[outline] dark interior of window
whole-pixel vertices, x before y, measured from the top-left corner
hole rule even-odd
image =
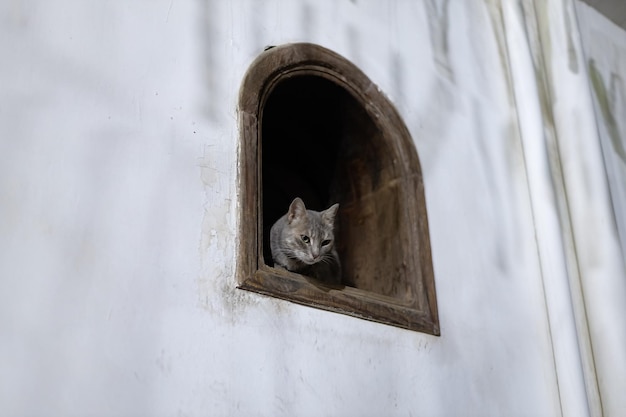
[[[399,302],[415,303],[416,288],[409,282],[410,268],[414,263],[408,260],[406,247],[410,242],[406,218],[403,187],[414,186],[403,162],[383,138],[383,132],[363,106],[343,87],[323,77],[310,75],[298,75],[281,80],[268,96],[262,117],[263,249],[265,264],[272,266],[272,261],[269,246],[269,231],[273,223],[286,212],[293,198],[301,197],[309,209],[322,210],[336,202],[340,203],[337,247],[343,267],[343,284],[390,297]]]
[[[269,231],[274,222],[286,213],[291,201],[296,197],[302,198],[307,208],[320,211],[341,200],[334,185],[338,155],[345,127],[344,112],[355,105],[351,96],[343,89],[324,78],[311,76],[296,76],[280,82],[269,96],[264,109],[262,121],[262,147],[263,215],[264,257],[266,265],[272,265],[269,241]]]

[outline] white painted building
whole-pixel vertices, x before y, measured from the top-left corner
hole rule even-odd
[[[6,0],[0,9],[0,416],[624,416],[626,410],[626,31],[584,4],[571,0],[294,1],[140,0],[110,2]],[[240,208],[238,94],[246,70],[266,46],[308,41],[337,52],[360,68],[395,105],[414,139],[423,174],[441,333],[439,337],[325,311],[237,289],[236,268]]]

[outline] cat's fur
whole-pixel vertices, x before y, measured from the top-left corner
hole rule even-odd
[[[295,198],[291,204],[287,213],[278,220],[272,227],[270,231],[270,242],[272,257],[276,266],[333,284],[339,284],[341,280],[341,267],[339,258],[335,248],[335,238],[334,234],[335,220],[339,204],[335,204],[321,212],[306,209],[303,201],[299,198]]]

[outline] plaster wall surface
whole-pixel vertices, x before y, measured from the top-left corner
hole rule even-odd
[[[581,151],[586,157],[579,157],[584,167],[582,174],[586,176],[589,168],[603,162],[605,166],[605,171],[596,170],[599,175],[589,176],[581,198],[598,202],[602,210],[593,209],[591,205],[579,203],[576,224],[581,250],[580,264],[584,275],[581,281],[585,294],[585,299],[602,403],[608,415],[618,415],[626,409],[626,398],[621,394],[626,386],[626,186],[626,88],[626,31],[607,21],[593,9],[583,4],[578,4],[578,11],[588,84],[591,99],[587,105],[595,110],[597,140],[589,143],[576,136],[570,146]],[[603,240],[602,250],[598,250],[594,243]]]
[[[583,385],[576,343],[568,343],[571,333],[554,340],[550,315],[563,309],[558,325],[567,330],[575,325],[569,295],[545,284],[546,264],[539,255],[551,247],[563,256],[559,230],[536,231],[537,214],[546,213],[546,224],[559,224],[550,192],[531,186],[553,181],[541,153],[528,153],[524,143],[535,122],[519,114],[535,115],[539,103],[519,101],[527,74],[511,71],[510,61],[529,62],[534,45],[523,33],[524,9],[502,7],[498,1],[341,1],[143,1],[87,3],[74,0],[10,2],[0,4],[0,240],[0,415],[73,415],[292,415],[556,416],[570,400],[579,415],[588,415]],[[247,66],[266,46],[298,41],[313,42],[336,51],[361,68],[396,105],[413,137],[422,163],[442,335],[435,337],[297,305],[234,288],[238,213],[237,94]],[[559,388],[557,369],[571,369],[572,382]],[[557,273],[566,278],[565,262],[556,257]],[[561,347],[567,354],[554,360]]]

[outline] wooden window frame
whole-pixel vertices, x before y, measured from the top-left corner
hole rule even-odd
[[[239,120],[240,134],[239,157],[239,186],[240,210],[237,267],[238,288],[263,294],[305,305],[438,336],[440,333],[425,200],[421,172],[414,144],[406,127],[393,105],[362,71],[340,55],[314,44],[298,43],[274,47],[263,52],[251,65],[244,78],[239,97]],[[401,156],[417,167],[417,175],[411,175],[410,215],[406,225],[414,237],[407,249],[416,269],[414,290],[423,292],[426,303],[406,302],[354,287],[328,285],[298,274],[266,265],[263,256],[261,127],[265,102],[276,85],[294,74],[319,76],[336,83],[354,96],[381,129],[385,129]]]

